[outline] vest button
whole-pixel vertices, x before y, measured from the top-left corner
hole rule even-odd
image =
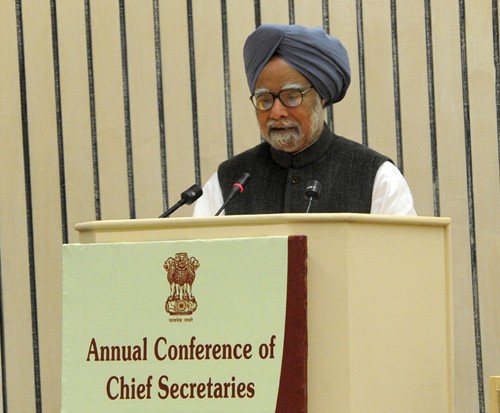
[[[293,176],[292,176],[291,180],[292,184],[296,184],[300,182],[300,176],[295,175]]]

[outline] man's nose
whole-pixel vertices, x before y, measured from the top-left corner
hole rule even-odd
[[[270,110],[270,112],[269,116],[273,119],[280,119],[288,116],[288,108],[278,99],[280,98],[276,98],[272,107]]]

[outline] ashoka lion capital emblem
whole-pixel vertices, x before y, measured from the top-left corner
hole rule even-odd
[[[200,265],[199,261],[193,257],[189,258],[187,253],[184,252],[180,253],[176,253],[175,257],[170,257],[165,261],[164,266],[167,273],[167,279],[170,285],[170,295],[165,304],[166,311],[171,315],[190,315],[196,310],[197,306],[196,300],[192,293],[192,285],[196,276],[195,272]]]

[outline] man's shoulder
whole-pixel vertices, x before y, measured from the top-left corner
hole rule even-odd
[[[350,154],[355,153],[357,157],[377,158],[384,161],[388,161],[392,162],[392,160],[386,156],[371,148],[370,148],[363,144],[336,134],[334,135],[333,144],[334,152],[338,153]]]

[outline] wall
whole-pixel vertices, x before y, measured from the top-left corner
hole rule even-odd
[[[353,78],[347,97],[327,116],[335,131],[391,156],[403,171],[413,191],[419,215],[451,216],[453,223],[455,396],[456,412],[486,412],[488,376],[500,374],[500,338],[499,263],[500,201],[499,162],[500,78],[497,0],[400,2],[385,0],[234,1],[84,0],[15,0],[0,2],[0,194],[0,291],[1,401],[4,412],[58,412],[60,407],[61,289],[61,243],[77,242],[75,223],[103,219],[156,217],[178,199],[180,193],[194,182],[205,182],[220,162],[260,141],[243,69],[242,48],[246,36],[260,23],[297,23],[310,26],[323,26],[342,40],[350,54]],[[183,207],[175,216],[189,216],[193,208]]]

